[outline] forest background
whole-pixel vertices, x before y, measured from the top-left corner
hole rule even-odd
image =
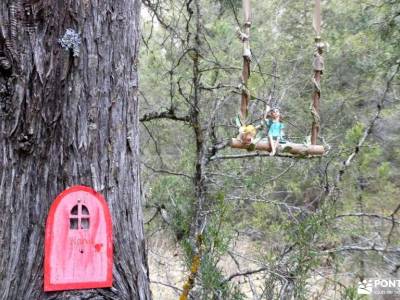
[[[322,158],[267,157],[257,153],[230,149],[227,142],[238,134],[233,119],[238,114],[241,90],[242,46],[235,29],[243,24],[241,0],[142,0],[142,35],[139,72],[140,80],[142,190],[144,201],[145,223],[152,290],[154,299],[175,299],[188,287],[183,285],[191,273],[196,273],[195,285],[190,287],[190,296],[196,299],[358,299],[358,282],[371,278],[398,278],[400,269],[399,222],[400,163],[399,132],[400,2],[391,0],[361,1],[322,1],[322,39],[330,45],[325,53],[325,68],[322,80],[320,143],[329,150]],[[299,143],[307,143],[311,128],[312,62],[314,50],[313,2],[292,0],[252,1],[252,27],[251,31],[252,73],[247,87],[252,95],[250,106],[251,120],[257,125],[268,101],[282,110],[289,140]],[[194,268],[196,254],[201,258],[199,271]]]

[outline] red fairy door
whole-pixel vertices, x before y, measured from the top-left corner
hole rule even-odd
[[[112,286],[112,228],[110,215],[107,205],[102,196],[90,188],[82,186],[75,186],[61,193],[52,204],[46,225],[45,254],[45,274],[44,287],[45,291],[107,287]]]

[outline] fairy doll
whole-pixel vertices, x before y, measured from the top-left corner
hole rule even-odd
[[[267,130],[267,134],[270,145],[271,145],[271,149],[270,156],[274,156],[275,154],[280,141],[283,141],[284,132],[283,130],[285,126],[282,122],[281,123],[282,119],[280,112],[278,108],[275,108],[271,109],[267,104],[266,110],[264,116],[264,120]]]

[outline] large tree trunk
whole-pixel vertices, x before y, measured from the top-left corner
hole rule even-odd
[[[19,0],[2,0],[0,4],[0,239],[0,299],[150,299],[139,186],[137,72],[138,28],[140,9],[140,0],[115,0],[111,1],[67,0],[60,1],[40,0],[31,1]],[[52,201],[64,188],[77,184],[89,185],[104,195],[110,207],[113,221],[114,247],[113,289],[106,289],[43,293],[43,257],[45,221]],[[70,27],[80,34],[81,40],[79,56],[74,57],[72,51],[63,49],[58,41]]]

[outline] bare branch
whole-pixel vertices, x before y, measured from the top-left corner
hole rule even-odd
[[[151,140],[153,141],[156,152],[159,158],[162,165],[164,164],[163,158],[156,139],[153,135],[150,129],[150,128],[147,127],[145,123],[142,123],[143,127],[145,128],[149,135]]]
[[[174,109],[171,108],[167,110],[162,112],[151,112],[144,115],[140,118],[140,122],[147,122],[152,120],[163,119],[168,119],[172,120],[185,122],[190,123],[190,116],[177,116]]]
[[[162,285],[170,288],[175,290],[179,292],[182,292],[183,290],[172,285],[165,283],[157,281],[151,281],[151,283]]]
[[[155,218],[160,212],[161,208],[157,206],[156,209],[155,213],[153,215],[148,221],[144,221],[144,224],[147,225],[152,222]]]
[[[391,227],[390,231],[388,235],[387,242],[387,248],[390,245],[392,236],[396,225],[397,224],[399,223],[395,221],[395,216],[400,209],[400,203],[393,212],[390,217],[391,217],[392,226]]]
[[[148,165],[144,162],[141,163],[147,168],[153,171],[154,172],[159,173],[163,173],[171,175],[180,176],[188,178],[192,180],[193,178],[193,177],[186,174],[172,171],[164,169],[157,169],[152,167]]]
[[[353,217],[364,217],[375,218],[385,220],[391,222],[393,221],[394,223],[399,224],[400,224],[400,222],[396,220],[392,220],[392,218],[391,217],[387,217],[376,214],[372,214],[359,212],[357,212],[353,213],[343,214],[336,216],[337,220],[338,218]]]
[[[266,271],[270,268],[266,267],[261,267],[261,268],[254,270],[249,270],[242,272],[235,273],[231,275],[227,278],[222,281],[222,285],[223,284],[235,278],[235,277],[251,275],[252,274],[263,272],[264,271]]]
[[[287,168],[277,175],[270,178],[265,181],[266,182],[264,183],[269,182],[275,181],[281,177],[285,174],[295,165],[296,161],[293,161],[289,166],[288,168]]]
[[[359,140],[352,153],[348,157],[344,162],[343,160],[342,166],[339,171],[336,179],[335,188],[341,181],[343,175],[357,154],[359,153],[360,149],[364,144],[369,135],[371,134],[372,130],[380,116],[385,104],[387,94],[389,91],[392,82],[399,71],[400,67],[398,63],[396,69],[387,82],[385,90],[379,102],[378,100],[376,113],[370,121],[368,126],[365,129],[363,134]]]
[[[160,1],[157,1],[157,3],[154,3],[149,0],[142,0],[142,4],[143,3],[145,7],[147,7],[149,11],[153,13],[153,17],[155,16],[159,24],[168,31],[172,33],[173,35],[181,40],[181,42],[184,42],[184,40],[180,38],[180,36],[173,26],[167,23],[161,16],[162,16],[162,12],[160,11],[161,12],[157,11],[160,9],[161,11],[160,5]]]
[[[374,245],[369,246],[365,247],[366,246],[349,245],[351,246],[344,246],[327,250],[321,252],[322,254],[326,254],[340,252],[347,252],[345,251],[353,252],[365,252],[374,251],[374,252],[391,253],[400,254],[400,248],[394,248],[378,247]]]

